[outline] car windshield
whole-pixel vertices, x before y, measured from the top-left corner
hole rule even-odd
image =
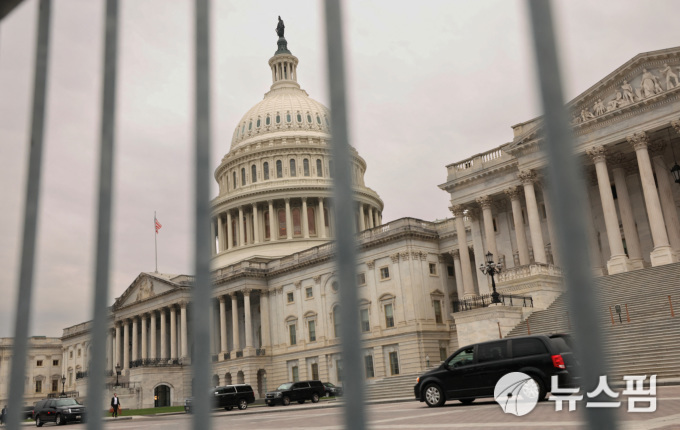
[[[283,390],[290,389],[292,387],[293,383],[283,383],[285,384],[281,384],[277,389],[278,390]]]
[[[57,407],[68,406],[73,406],[82,405],[79,403],[74,399],[60,399],[56,401],[56,405]]]
[[[329,382],[327,382],[323,384],[327,387],[335,387],[335,385]]]

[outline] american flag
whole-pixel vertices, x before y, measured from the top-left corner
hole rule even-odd
[[[155,218],[155,230],[156,234],[157,234],[159,230],[160,230],[162,226],[159,221]]]

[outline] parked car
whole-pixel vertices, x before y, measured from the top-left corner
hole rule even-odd
[[[578,369],[579,365],[572,353],[570,336],[561,334],[552,336],[540,335],[518,337],[485,342],[467,346],[460,349],[453,354],[437,368],[427,372],[418,378],[414,390],[415,398],[431,407],[441,406],[448,400],[458,400],[465,404],[472,403],[476,398],[493,397],[495,385],[501,377],[511,372],[521,372],[527,374],[536,382],[539,392],[539,400],[543,400],[550,389],[552,376],[557,374],[559,387],[573,387],[579,385]]]
[[[239,384],[235,385],[219,386],[211,389],[211,395],[213,403],[212,408],[223,408],[228,411],[231,411],[234,407],[238,407],[241,411],[247,409],[248,405],[254,402],[255,398],[253,390],[251,386],[247,384]],[[185,399],[184,408],[186,413],[192,413],[193,397],[189,398]]]
[[[309,381],[289,382],[282,384],[274,391],[266,393],[265,401],[268,406],[273,406],[276,404],[289,405],[291,401],[296,401],[301,404],[310,399],[313,403],[317,403],[321,397],[325,395],[325,388],[321,381],[314,380]]]
[[[77,421],[84,422],[86,418],[86,411],[84,406],[76,400],[72,398],[59,398],[55,399],[49,399],[41,400],[36,403],[34,411],[35,423],[36,427],[40,427],[46,422],[54,422],[58,425],[63,425],[68,423]]]
[[[23,408],[23,412],[22,417],[25,419],[34,419],[34,413],[35,405],[31,406],[24,406]]]
[[[339,397],[343,395],[343,388],[339,386],[337,386],[329,382],[324,382],[323,384],[325,388],[325,393],[326,397]]]

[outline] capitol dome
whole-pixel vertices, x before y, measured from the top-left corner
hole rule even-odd
[[[333,166],[330,143],[331,139],[330,112],[325,106],[310,97],[299,85],[297,71],[298,60],[287,48],[287,40],[280,36],[276,53],[269,61],[272,77],[272,86],[261,101],[248,110],[234,129],[230,150],[223,158],[214,175],[219,187],[219,194],[212,202],[213,268],[219,269],[246,259],[261,258],[277,258],[327,243],[334,238],[332,204]],[[376,192],[364,185],[366,162],[353,148],[351,154],[353,187],[357,203],[355,220],[358,231],[379,226],[382,222],[383,203]]]

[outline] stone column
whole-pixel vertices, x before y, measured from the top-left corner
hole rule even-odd
[[[148,339],[147,328],[147,315],[145,312],[141,317],[141,359],[148,360],[148,354],[147,343]]]
[[[139,359],[138,351],[138,316],[134,316],[132,319],[132,361],[135,361]]]
[[[285,202],[286,224],[286,239],[288,240],[292,239],[293,235],[292,228],[292,220],[291,215],[290,200],[289,198],[285,198]]]
[[[123,324],[123,369],[127,371],[129,368],[130,357],[129,352],[129,345],[130,341],[129,336],[129,320],[126,319]],[[125,372],[126,375],[129,372]]]
[[[379,226],[377,214],[377,210],[375,208],[371,208],[371,214],[373,221],[372,221],[374,225],[373,226],[373,227],[377,227]]]
[[[114,355],[113,371],[116,371],[115,367],[120,364],[120,355],[121,333],[121,325],[120,321],[115,323],[115,332],[114,347],[114,351],[115,357]]]
[[[592,177],[591,182],[587,183],[587,198],[588,216],[586,220],[586,227],[588,232],[589,244],[588,244],[592,267],[594,276],[602,276],[606,274],[602,259],[602,254],[598,240],[598,232],[595,226],[594,222],[592,190],[591,187],[595,185],[596,179],[594,182]]]
[[[218,301],[219,299],[220,324],[220,353],[222,354],[226,353],[228,349],[227,346],[227,332],[226,309],[225,296],[219,296]]]
[[[553,264],[559,265],[559,250],[556,241],[556,233],[554,229],[551,205],[548,196],[547,188],[544,183],[544,185],[542,188],[542,193],[546,212],[549,237],[551,248],[552,255],[553,259]]]
[[[450,252],[452,256],[454,264],[454,271],[456,286],[456,290],[458,295],[458,299],[462,299],[464,296],[464,287],[462,277],[462,271],[460,259],[460,250],[455,250]]]
[[[250,297],[251,289],[243,289],[242,292],[244,296],[244,303],[245,325],[245,345],[246,349],[253,349],[252,328],[251,310],[250,303]]]
[[[258,210],[257,203],[253,203],[255,204],[252,204],[253,218],[253,242],[254,244],[258,244],[260,240],[259,235],[259,229]]]
[[[659,199],[657,192],[647,147],[649,143],[648,138],[645,132],[638,132],[626,137],[635,150],[638,163],[644,198],[651,230],[654,248],[650,256],[652,266],[656,266],[671,263],[675,261],[672,249],[669,243],[662,211]]]
[[[666,225],[669,242],[675,254],[676,260],[680,255],[680,224],[671,185],[670,170],[663,158],[663,154],[665,147],[665,143],[660,142],[649,145],[649,149],[652,154],[652,163],[656,176],[662,211]]]
[[[520,199],[521,191],[518,186],[514,186],[504,191],[510,198],[514,222],[517,246],[519,251],[520,265],[526,265],[530,263],[529,254],[521,207]]]
[[[359,203],[359,209],[358,207],[359,212],[358,219],[359,219],[359,223],[358,228],[359,226],[359,232],[366,230],[365,225],[365,219],[364,208],[362,203]]]
[[[309,227],[307,209],[307,199],[306,197],[302,197],[302,223],[303,237],[305,238],[309,238]]]
[[[545,252],[545,244],[543,240],[542,230],[535,193],[534,184],[536,177],[535,171],[525,170],[520,172],[518,176],[524,187],[524,191],[527,208],[527,215],[529,220],[534,258],[534,262],[546,264],[547,260]]]
[[[239,246],[244,246],[246,242],[245,243],[244,224],[244,219],[243,206],[239,206],[238,211],[238,226],[239,230],[238,234],[239,234],[238,240]]]
[[[486,245],[487,250],[493,254],[496,261],[499,257],[496,243],[495,232],[493,226],[493,217],[491,207],[492,201],[489,195],[483,196],[477,199],[477,203],[481,206],[482,210]]]
[[[177,350],[177,328],[176,309],[175,305],[170,305],[170,342],[171,348],[170,359],[178,359]]]
[[[273,204],[273,200],[268,200],[269,219],[270,233],[270,241],[273,241],[272,242],[277,240],[278,230],[278,223],[274,223],[276,218],[274,212]]]
[[[465,230],[464,219],[464,207],[461,205],[457,205],[450,208],[455,217],[455,223],[460,254],[460,258],[462,273],[464,296],[464,298],[476,297],[474,285],[471,265],[467,243],[467,234]]]
[[[187,311],[187,302],[183,300],[180,304],[180,308],[181,338],[181,344],[180,342],[181,350],[181,357],[183,358],[189,356],[188,351],[188,341]]]
[[[373,217],[373,208],[369,206],[368,211],[367,209],[368,218],[369,224],[368,222],[368,227],[371,229],[375,227],[375,225]]]
[[[319,198],[318,202],[319,208],[319,218],[320,220],[317,227],[320,232],[320,237],[322,238],[326,238],[325,216],[324,215],[324,200],[323,198]]]
[[[617,163],[613,168],[613,174],[617,195],[618,204],[625,237],[627,250],[630,263],[632,269],[640,269],[644,267],[644,260],[642,255],[638,232],[636,226],[626,180],[626,173],[621,154],[615,154],[615,159]]]
[[[604,147],[598,145],[586,151],[587,153],[594,161],[600,195],[611,256],[607,264],[607,270],[610,275],[629,271],[631,268],[628,258],[625,254],[621,237],[618,219],[606,163],[606,151]]]
[[[213,219],[211,218],[210,224],[211,234],[210,244],[211,248],[211,255],[215,255],[216,254],[215,241],[216,234],[215,233],[215,223]]]
[[[265,348],[269,347],[270,343],[270,328],[269,313],[268,296],[268,292],[260,290],[260,305],[261,327],[261,339],[262,341],[261,348]]]
[[[160,315],[160,357],[163,361],[168,359],[167,350],[167,332],[166,313],[166,309],[164,308],[159,309]]]
[[[225,249],[224,226],[224,222],[221,214],[218,214],[217,218],[218,224],[218,252],[224,251],[226,248]]]
[[[114,336],[113,334],[113,330],[107,328],[107,344],[106,342],[107,348],[107,363],[110,370],[115,366],[115,358],[114,356],[115,350],[113,347],[113,340]],[[63,368],[64,364],[63,357],[61,363]],[[62,354],[63,356],[63,351]],[[115,373],[115,368],[114,371]]]
[[[157,359],[159,358],[157,354],[156,346],[156,312],[151,310],[150,315],[150,359]]]
[[[239,335],[238,316],[238,308],[237,297],[236,293],[231,293],[232,307],[232,327],[233,335],[232,333],[233,343],[233,347],[234,351],[241,351]]]
[[[232,220],[231,211],[227,210],[227,244],[226,249],[230,249],[233,248],[233,237]]]

